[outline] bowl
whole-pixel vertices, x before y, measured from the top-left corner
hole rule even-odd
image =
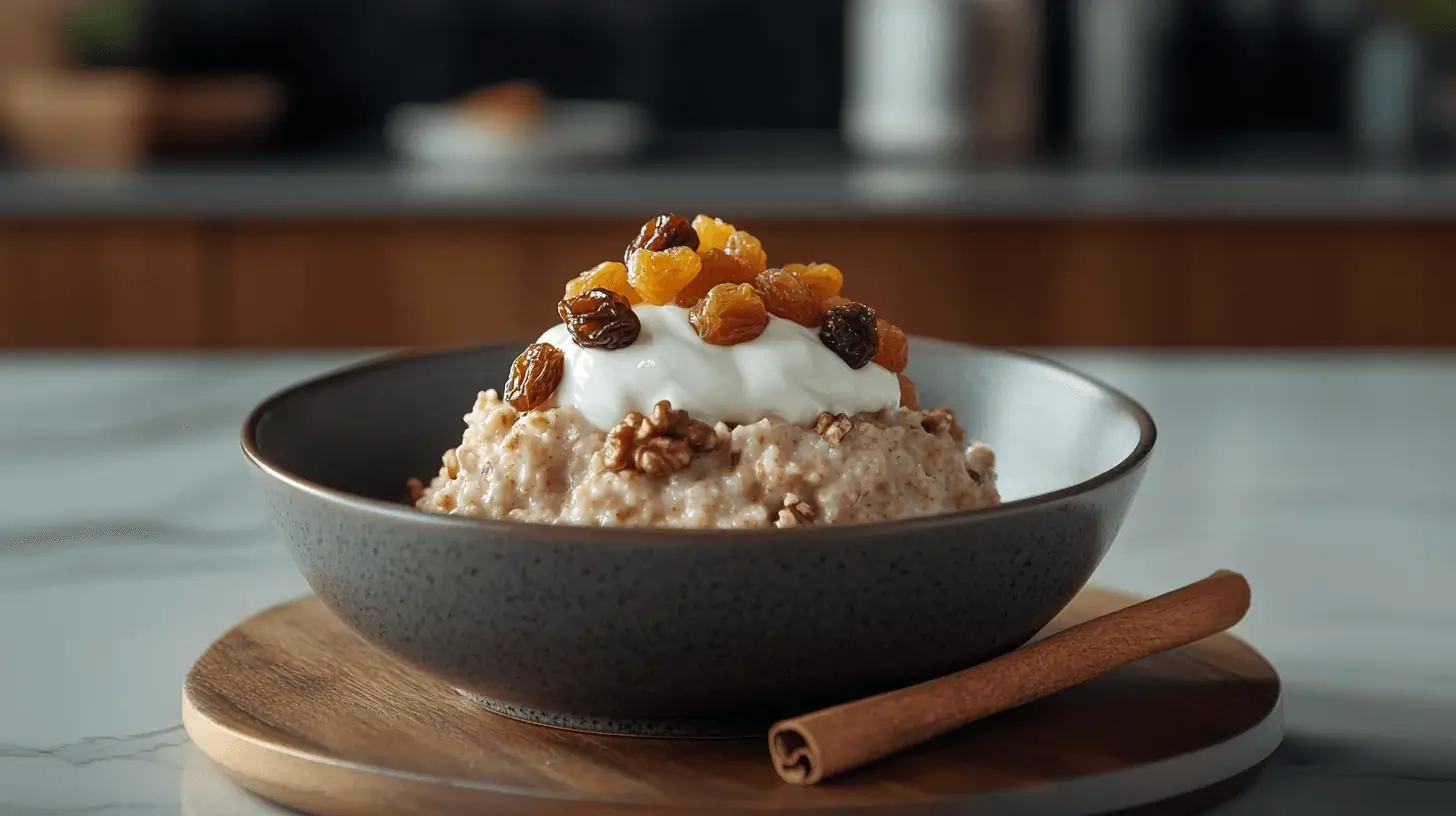
[[[417,511],[404,503],[406,480],[436,474],[443,451],[458,444],[477,392],[502,383],[522,343],[386,356],[305,382],[264,400],[244,423],[242,446],[295,561],[322,602],[367,642],[501,713],[542,724],[607,733],[706,738],[758,732],[774,719],[943,675],[1009,651],[1029,640],[1077,594],[1107,552],[1129,508],[1156,438],[1154,421],[1133,399],[1072,370],[1034,356],[915,338],[909,375],[917,382],[923,405],[953,407],[968,435],[996,449],[1004,503],[996,507],[892,522],[746,531],[574,527],[465,518]]]

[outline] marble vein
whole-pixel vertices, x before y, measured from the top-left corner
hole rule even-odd
[[[152,762],[169,767],[178,766],[158,759],[155,754],[167,748],[175,748],[187,742],[187,736],[181,724],[173,726],[139,734],[119,736],[101,736],[91,737],[49,748],[28,748],[24,746],[0,743],[0,759],[37,759],[58,760],[74,767],[80,767],[99,762],[109,762],[126,760]]]

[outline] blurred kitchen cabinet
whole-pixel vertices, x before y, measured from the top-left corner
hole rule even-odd
[[[762,238],[773,264],[831,260],[845,271],[845,295],[870,303],[886,318],[916,333],[973,343],[1018,346],[1267,347],[1456,345],[1456,323],[1446,315],[1456,293],[1456,236],[1439,224],[1373,224],[885,219],[872,221],[744,221],[740,225]],[[600,221],[310,223],[244,224],[228,228],[224,277],[231,324],[229,343],[241,346],[435,346],[533,337],[555,320],[553,307],[568,276],[619,255],[638,225],[628,221]]]
[[[1040,346],[1183,347],[1456,346],[1456,234],[1444,223],[1364,223],[1155,220],[1033,220],[879,219],[742,221],[768,248],[770,263],[833,261],[845,272],[845,295],[873,305],[883,317],[918,334],[987,345]],[[93,348],[214,347],[267,348],[437,346],[533,338],[556,320],[554,306],[568,277],[620,254],[640,225],[631,219],[539,220],[404,219],[372,221],[238,221],[202,225],[168,222],[0,222],[0,346]]]
[[[0,225],[0,342],[18,346],[92,348],[181,348],[214,345],[219,339],[209,328],[203,229],[189,224],[138,222],[24,222]]]
[[[289,223],[240,224],[231,233],[226,274],[234,343],[247,346],[434,345],[466,343],[537,335],[554,317],[554,304],[564,280],[548,249],[537,250],[538,232],[545,239],[550,229],[523,230],[513,226],[441,222],[369,223]]]

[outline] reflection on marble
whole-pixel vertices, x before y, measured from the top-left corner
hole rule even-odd
[[[1096,581],[1130,590],[1156,593],[1224,566],[1246,572],[1255,590],[1255,607],[1238,631],[1271,657],[1287,681],[1288,738],[1257,786],[1217,813],[1431,814],[1456,812],[1456,470],[1456,357],[1268,358],[1059,354],[1145,401],[1159,420],[1162,437],[1141,497]],[[231,622],[307,589],[273,534],[237,449],[237,429],[247,409],[270,391],[352,357],[230,355],[205,357],[0,356],[0,814],[195,814],[251,816],[281,812],[230,785],[189,743],[179,724],[179,682],[193,659]]]

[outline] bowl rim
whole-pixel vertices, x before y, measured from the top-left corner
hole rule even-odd
[[[1019,515],[1097,490],[1137,471],[1149,458],[1159,433],[1149,410],[1127,394],[1066,364],[1019,349],[972,345],[912,335],[913,344],[954,352],[971,352],[1012,357],[1048,368],[1061,377],[1074,379],[1110,398],[1136,421],[1140,435],[1132,451],[1118,463],[1076,484],[987,507],[895,520],[807,526],[785,530],[774,527],[754,528],[694,528],[568,525],[432,513],[404,504],[358,495],[306,479],[270,461],[256,446],[258,424],[277,404],[300,393],[385,368],[409,364],[418,359],[466,354],[482,350],[523,348],[529,341],[505,341],[439,348],[408,348],[374,355],[295,382],[268,395],[251,410],[242,424],[240,444],[248,461],[267,476],[294,489],[324,501],[396,521],[464,531],[471,530],[506,537],[600,543],[642,543],[646,541],[689,540],[779,541],[786,537],[798,540],[834,539],[852,533],[856,536],[927,531],[960,525],[972,520],[988,520]]]

